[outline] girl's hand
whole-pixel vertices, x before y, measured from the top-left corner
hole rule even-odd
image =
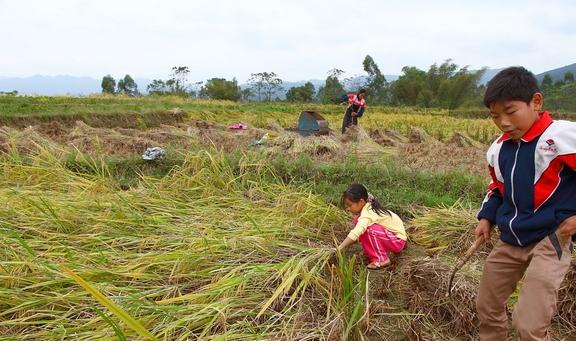
[[[345,238],[345,239],[337,248],[338,251],[342,251],[345,248],[354,243],[354,241],[348,237]]]

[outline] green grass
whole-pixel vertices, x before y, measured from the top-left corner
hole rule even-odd
[[[276,173],[287,182],[307,186],[323,196],[329,203],[339,205],[341,194],[350,182],[359,182],[365,185],[382,203],[405,217],[413,215],[412,208],[416,206],[424,206],[433,207],[450,206],[460,202],[470,205],[479,205],[484,195],[486,183],[483,178],[460,172],[436,173],[421,171],[408,171],[395,166],[393,161],[383,162],[379,164],[367,165],[353,159],[349,159],[345,162],[325,163],[318,163],[308,156],[304,156],[294,160],[290,160],[280,157],[270,160],[271,164]]]
[[[236,175],[242,172],[242,161],[248,155],[270,168],[271,172],[264,175],[268,181],[276,181],[276,177],[284,183],[305,188],[321,196],[328,202],[334,205],[339,205],[341,194],[350,182],[361,182],[384,204],[405,217],[411,217],[414,213],[414,206],[438,207],[451,206],[457,203],[476,207],[484,197],[486,185],[484,178],[457,171],[438,173],[423,171],[409,171],[395,166],[393,159],[378,164],[366,165],[355,159],[350,159],[344,162],[339,161],[318,163],[312,157],[305,155],[295,158],[287,158],[280,155],[270,159],[256,153],[234,152],[223,156],[225,162]],[[75,154],[68,155],[63,159],[66,168],[76,172],[94,174],[100,170],[93,165],[103,162],[114,180],[117,188],[124,188],[137,185],[141,175],[159,177],[167,175],[173,167],[181,165],[185,161],[184,153],[170,152],[165,160],[150,162],[137,157],[127,158],[105,158],[99,161],[85,156],[79,157]],[[245,178],[250,178],[251,174],[245,174]]]
[[[205,112],[221,115],[244,113],[265,114],[269,113],[292,114],[308,109],[317,110],[325,114],[342,114],[343,105],[324,105],[316,103],[298,103],[294,104],[282,102],[238,102],[188,99],[174,96],[154,97],[138,97],[106,96],[99,96],[82,97],[20,96],[0,96],[0,115],[5,116],[53,116],[88,113],[119,113],[135,111],[146,113],[172,109],[178,107],[188,111],[192,111],[200,113]],[[408,113],[437,114],[441,115],[448,114],[447,110],[419,108],[403,108],[376,106],[371,106],[375,112],[386,111],[393,113]]]

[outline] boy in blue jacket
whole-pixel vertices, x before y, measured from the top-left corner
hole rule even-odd
[[[506,310],[507,300],[514,291],[519,281],[524,278],[512,318],[520,340],[550,340],[549,328],[552,318],[556,312],[558,290],[571,262],[572,238],[576,232],[576,123],[552,120],[548,112],[542,110],[543,98],[534,75],[523,67],[510,67],[499,72],[488,84],[484,101],[495,124],[503,133],[488,149],[487,158],[491,180],[488,192],[478,215],[479,222],[474,234],[489,239],[492,225],[497,225],[500,232],[500,239],[486,260],[477,299],[477,310],[480,321],[480,339],[494,341],[507,339],[508,324]]]

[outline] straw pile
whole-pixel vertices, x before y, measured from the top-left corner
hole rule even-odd
[[[481,267],[478,263],[469,264],[459,272],[455,281],[451,297],[446,297],[449,277],[453,264],[438,258],[423,257],[413,259],[407,262],[400,271],[399,288],[405,303],[411,312],[422,314],[438,328],[456,337],[470,337],[476,333],[478,321],[475,310],[475,302]]]
[[[461,254],[471,245],[475,238],[473,234],[477,221],[476,216],[477,210],[470,207],[464,207],[459,202],[449,207],[427,208],[425,207],[419,208],[415,218],[409,223],[409,236],[411,241],[425,249],[428,254],[446,253],[457,254]],[[498,240],[498,234],[493,230],[492,237],[492,241],[488,243],[479,250],[478,256],[487,256],[493,245]]]
[[[428,144],[419,143],[415,144],[404,144],[399,147],[399,155],[398,162],[404,167],[412,170],[421,171],[441,172],[450,171],[463,171],[467,173],[486,178],[486,183],[489,183],[488,175],[488,171],[485,154],[486,149],[482,149],[474,147],[458,147],[453,144],[446,144],[434,143]]]
[[[0,127],[0,151],[4,152],[8,152],[12,151],[13,153],[24,154],[30,153],[36,151],[39,145],[43,145],[49,148],[57,149],[58,144],[51,140],[47,139],[38,132],[31,126],[21,130],[9,127]]]
[[[317,160],[327,161],[343,159],[346,155],[345,147],[338,141],[334,135],[308,136],[303,136],[293,131],[281,131],[268,132],[268,136],[260,140],[263,143],[255,148],[261,149],[265,155],[280,155],[291,158],[306,155],[310,156]]]
[[[423,128],[417,127],[411,127],[408,137],[410,143],[417,143],[436,144],[440,143],[439,141],[432,136],[427,133]]]
[[[452,145],[458,147],[472,147],[485,150],[486,146],[485,145],[473,139],[465,133],[456,131],[452,133],[452,136],[448,139],[447,144]]]
[[[358,125],[359,126],[352,126],[346,130],[345,134],[341,135],[340,140],[346,150],[346,155],[355,155],[358,159],[367,163],[376,162],[382,162],[384,159],[397,154],[394,148],[386,148],[374,141],[363,127]]]
[[[393,130],[389,129],[375,129],[370,131],[370,137],[377,143],[385,147],[398,146],[403,144],[408,143],[408,139],[399,133]]]

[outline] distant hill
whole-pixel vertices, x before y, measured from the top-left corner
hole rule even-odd
[[[538,81],[541,82],[547,72],[551,76],[553,81],[562,80],[564,79],[564,75],[566,71],[572,71],[576,77],[576,63],[572,64],[555,69],[543,72],[539,74],[535,75]],[[488,83],[497,73],[505,68],[499,68],[497,69],[487,69],[483,76],[479,79],[479,84],[484,85]],[[472,71],[477,71],[476,69]]]
[[[36,76],[22,78],[0,77],[0,92],[10,92],[16,90],[19,94],[32,95],[45,95],[49,96],[64,95],[87,95],[101,93],[101,79],[96,79],[89,77],[82,77],[62,75],[54,76],[50,76],[34,75]],[[147,86],[152,80],[135,77],[135,81],[140,91],[145,91]]]
[[[540,74],[535,75],[538,81],[541,82],[545,75],[545,74],[549,74],[553,81],[562,80],[564,79],[564,74],[568,71],[572,71],[576,77],[576,63],[568,65],[562,67],[540,73]],[[486,84],[500,71],[505,68],[500,68],[498,69],[487,69],[483,76],[482,76],[478,84]]]
[[[488,83],[497,73],[504,69],[505,68],[500,68],[496,69],[487,69],[480,79],[479,81],[479,85],[484,85]],[[477,71],[479,70],[474,70]]]
[[[576,63],[568,65],[562,67],[544,72],[537,75],[536,76],[536,77],[540,83],[546,74],[549,74],[551,77],[553,81],[562,80],[564,79],[564,75],[567,71],[571,71],[576,77]]]

